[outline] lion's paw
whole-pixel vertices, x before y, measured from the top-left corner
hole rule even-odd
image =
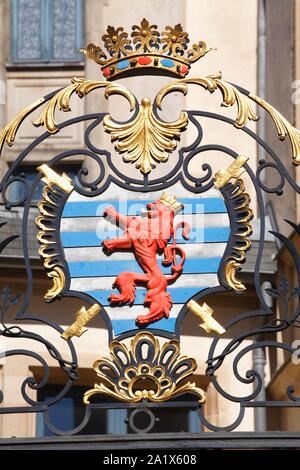
[[[110,255],[113,252],[114,246],[111,240],[105,240],[103,241],[102,242],[102,247],[103,251],[106,255]]]
[[[123,304],[124,304],[128,303],[132,305],[133,304],[135,299],[134,295],[126,294],[111,294],[109,297],[109,299],[110,303]]]
[[[153,314],[150,313],[145,315],[140,315],[136,318],[136,322],[138,326],[142,326],[147,325],[154,322],[161,320],[163,318],[168,318],[169,316],[169,314],[164,312],[159,312],[161,313]]]

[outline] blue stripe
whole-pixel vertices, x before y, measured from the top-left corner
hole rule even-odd
[[[126,260],[120,261],[110,259],[112,260],[95,262],[94,261],[80,262],[69,262],[68,266],[71,278],[89,277],[93,277],[116,276],[120,273],[126,271],[143,273],[143,271],[136,260]],[[221,259],[221,257],[216,257],[212,258],[205,258],[207,259],[197,258],[187,259],[185,262],[183,271],[185,274],[208,273],[217,273]],[[161,264],[162,260],[158,260],[163,273],[170,274],[170,267],[166,267]]]
[[[119,229],[96,233],[96,231],[90,232],[61,232],[61,241],[64,248],[87,247],[99,247],[104,239],[111,239],[116,237],[120,237],[123,231]],[[185,240],[180,232],[177,237],[177,243],[181,244],[200,243],[205,243],[209,242],[213,243],[220,242],[227,242],[230,234],[230,230],[229,227],[210,227],[206,228],[197,228],[190,233],[190,240]]]
[[[168,288],[168,292],[170,293],[172,300],[174,304],[183,304],[190,298],[202,290],[206,289],[205,285],[200,287],[196,287],[174,288]],[[110,306],[108,299],[111,293],[118,293],[117,290],[110,289],[112,290],[103,290],[85,291],[85,293],[93,298],[104,306]],[[135,300],[134,305],[143,305],[144,301],[145,294],[147,293],[147,289],[138,288],[136,291],[136,296]],[[101,285],[101,279],[99,279],[99,285]],[[113,282],[115,278],[112,278],[112,284]]]
[[[134,319],[130,320],[112,320],[112,326],[115,336],[122,334],[131,330],[141,330],[137,326]],[[148,328],[164,330],[165,331],[173,333],[175,330],[176,318],[172,318],[166,319],[162,319],[154,323],[149,325]],[[143,327],[143,329],[147,329],[147,327]]]
[[[146,206],[149,202],[155,202],[152,200],[130,200],[126,201],[106,200],[101,201],[93,201],[67,202],[64,207],[62,217],[66,218],[75,217],[89,217],[102,216],[104,208],[108,206],[113,206],[120,213],[127,215],[139,215],[141,208]],[[179,200],[185,205],[184,214],[209,213],[228,213],[223,198],[184,198]]]

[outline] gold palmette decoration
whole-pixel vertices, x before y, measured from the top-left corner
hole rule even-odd
[[[140,107],[138,114],[134,120],[128,123],[120,124],[113,121],[109,115],[104,117],[103,123],[105,131],[111,135],[112,142],[117,141],[115,147],[118,152],[125,153],[123,159],[125,162],[136,163],[135,167],[145,174],[150,173],[152,169],[156,167],[155,163],[164,162],[168,160],[168,156],[167,152],[172,152],[176,147],[175,139],[179,140],[180,134],[186,127],[188,123],[188,116],[186,112],[181,112],[179,119],[173,122],[164,122],[156,118],[153,112],[151,102],[149,98],[143,98]]]
[[[236,291],[242,291],[247,288],[236,277],[237,272],[241,269],[241,265],[246,261],[246,253],[251,247],[250,235],[252,234],[252,226],[250,222],[253,217],[253,212],[249,206],[251,200],[249,195],[245,191],[244,181],[239,177],[244,170],[243,166],[247,161],[249,157],[238,156],[235,160],[226,170],[220,169],[215,175],[215,186],[219,189],[224,187],[231,179],[235,179],[236,183],[233,185],[231,193],[229,197],[235,200],[234,209],[237,214],[235,221],[237,232],[233,234],[237,241],[232,250],[232,254],[225,260],[224,271],[224,278],[227,285]]]
[[[38,204],[39,214],[34,221],[39,229],[37,235],[37,239],[40,245],[38,252],[43,260],[43,264],[47,271],[47,276],[52,279],[53,285],[44,296],[45,300],[50,301],[57,297],[63,289],[65,285],[65,273],[58,261],[58,246],[56,238],[57,234],[57,229],[54,225],[54,221],[57,217],[56,212],[58,205],[55,200],[63,194],[70,194],[74,187],[70,178],[65,174],[59,175],[45,164],[37,168],[39,172],[44,175],[42,181],[46,183],[43,189],[42,198]]]
[[[129,349],[124,343],[115,340],[110,343],[110,357],[101,359],[95,362],[93,367],[100,379],[99,383],[95,384],[93,389],[87,391],[84,395],[84,403],[89,405],[91,396],[99,394],[115,399],[122,402],[137,403],[143,400],[154,402],[164,402],[186,393],[197,395],[199,403],[205,403],[205,392],[196,386],[194,381],[183,381],[191,379],[196,368],[196,360],[180,355],[180,348],[178,340],[167,341],[161,346],[158,339],[152,334],[147,332],[139,332],[131,341]]]

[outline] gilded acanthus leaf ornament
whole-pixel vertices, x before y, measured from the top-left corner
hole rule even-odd
[[[249,98],[254,101],[267,111],[271,117],[276,127],[279,139],[284,141],[287,135],[288,136],[291,144],[292,150],[293,163],[296,165],[300,164],[300,131],[296,128],[285,118],[271,105],[264,100],[254,94],[250,93]]]
[[[131,109],[133,109],[135,104],[135,99],[132,93],[127,89],[121,86],[112,84],[104,81],[94,81],[77,78],[72,78],[72,84],[62,89],[47,103],[34,123],[35,126],[44,125],[47,131],[51,133],[56,133],[58,130],[57,124],[55,120],[55,112],[56,108],[66,112],[71,110],[70,105],[70,98],[75,93],[81,98],[97,88],[110,88],[110,91],[106,93],[106,97],[112,94],[119,94],[127,98],[130,104]]]
[[[141,103],[138,114],[135,119],[128,123],[122,124],[114,122],[109,115],[105,116],[103,123],[105,131],[111,135],[112,141],[116,141],[115,149],[119,152],[124,153],[123,160],[126,162],[135,163],[137,168],[143,173],[148,175],[157,163],[168,161],[168,153],[173,151],[177,145],[175,139],[179,140],[181,132],[185,129],[188,123],[188,116],[186,112],[182,112],[177,120],[173,122],[165,122],[160,120],[154,115],[151,102],[149,98],[144,98]]]
[[[5,141],[8,146],[12,146],[14,142],[17,132],[21,124],[26,117],[45,102],[45,98],[41,98],[36,101],[27,107],[13,119],[1,130],[0,135],[0,155]]]
[[[16,134],[21,124],[32,112],[45,103],[44,107],[41,111],[38,117],[33,123],[36,127],[40,126],[44,126],[47,131],[52,134],[58,132],[59,129],[55,117],[55,113],[56,109],[66,112],[71,111],[70,100],[74,92],[81,98],[93,91],[100,88],[105,88],[105,97],[107,98],[113,94],[117,94],[126,98],[130,105],[130,111],[135,108],[136,100],[132,92],[125,87],[105,81],[99,81],[87,80],[75,77],[71,80],[71,84],[53,94],[48,100],[41,98],[27,107],[5,126],[0,133],[0,154],[5,141],[8,146],[12,146],[14,142]]]
[[[186,95],[188,90],[187,85],[192,84],[200,86],[211,93],[217,90],[221,91],[223,98],[222,106],[237,106],[237,113],[235,121],[235,127],[242,128],[250,121],[257,121],[260,117],[252,110],[250,99],[267,111],[272,119],[276,127],[279,139],[284,141],[287,136],[291,142],[293,162],[296,165],[300,164],[300,131],[297,129],[271,105],[259,97],[251,93],[246,94],[233,85],[223,80],[221,72],[217,74],[209,75],[205,77],[193,78],[186,78],[178,80],[162,88],[156,96],[156,104],[161,110],[161,103],[164,97],[168,94],[175,91],[179,91]]]
[[[151,105],[145,97],[142,101],[138,115],[131,123],[119,125],[113,122],[109,116],[105,118],[105,128],[117,142],[116,149],[125,153],[124,161],[137,162],[136,166],[144,173],[149,173],[156,163],[166,161],[168,157],[167,153],[175,149],[176,145],[173,139],[179,139],[181,133],[187,125],[188,121],[187,113],[182,112],[178,120],[171,123],[167,123],[160,120],[154,115]],[[280,140],[284,140],[288,137],[292,147],[293,164],[300,165],[300,131],[290,124],[274,107],[254,94],[246,94],[240,89],[222,79],[222,74],[218,74],[195,78],[187,78],[176,81],[162,88],[156,96],[155,101],[160,110],[163,98],[168,94],[177,90],[184,94],[188,93],[188,84],[194,84],[200,86],[211,93],[217,90],[221,91],[223,99],[222,104],[226,106],[237,106],[237,114],[234,125],[241,129],[250,121],[256,121],[258,116],[251,107],[250,99],[268,112],[275,124]],[[94,81],[74,77],[71,84],[60,90],[48,98],[42,98],[27,107],[5,126],[0,133],[0,153],[5,141],[9,147],[13,145],[17,132],[21,124],[30,114],[44,103],[46,104],[34,122],[35,127],[43,125],[49,133],[56,133],[59,129],[55,117],[56,108],[65,112],[70,111],[70,100],[73,94],[77,94],[81,98],[96,89],[104,88],[106,98],[113,94],[118,94],[126,98],[130,105],[130,111],[136,107],[136,100],[132,92],[126,88],[106,81]],[[155,37],[155,25],[142,24],[149,31],[143,30],[147,38],[148,43],[152,48]],[[88,53],[96,55],[100,62],[103,55],[101,50],[92,45]],[[192,46],[196,54],[204,52],[206,46],[200,44]],[[138,130],[138,137],[132,137],[131,133],[133,129]],[[133,32],[138,34],[133,37],[141,39],[139,30],[138,30]],[[177,37],[184,33],[177,32]],[[122,31],[117,32],[121,36]]]
[[[218,74],[206,76],[206,77],[182,79],[174,82],[161,89],[156,97],[156,104],[161,110],[161,103],[164,97],[168,94],[175,91],[179,91],[185,94],[188,92],[187,84],[192,84],[200,86],[211,93],[215,92],[217,90],[221,91],[223,99],[222,106],[230,106],[237,105],[237,115],[235,121],[235,126],[240,128],[246,125],[249,120],[258,121],[258,116],[252,109],[248,99],[234,86],[222,80],[221,81],[222,75],[220,72]]]

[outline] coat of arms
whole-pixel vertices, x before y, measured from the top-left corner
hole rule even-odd
[[[135,117],[126,124],[114,122],[109,115],[101,117],[104,129],[111,137],[117,153],[113,156],[107,155],[111,172],[100,190],[94,189],[88,194],[81,185],[54,171],[47,164],[38,168],[46,184],[40,204],[40,215],[36,220],[39,230],[40,252],[54,284],[45,297],[47,301],[73,293],[91,303],[91,309],[78,311],[75,322],[62,334],[65,339],[84,333],[86,324],[98,313],[104,315],[113,341],[132,336],[139,347],[145,342],[156,342],[156,335],[178,341],[183,320],[189,309],[198,316],[205,331],[223,334],[225,330],[213,316],[213,311],[206,302],[199,302],[210,292],[225,289],[240,291],[245,288],[236,276],[250,246],[252,212],[249,206],[250,200],[240,176],[248,157],[238,156],[227,169],[222,168],[212,176],[209,172],[203,180],[191,177],[183,160],[183,149],[179,149],[176,166],[177,177],[173,178],[174,170],[152,180],[152,170],[168,161],[170,153],[174,152],[181,135],[190,123],[188,113],[182,112],[178,120],[170,123],[161,120],[156,112],[166,94],[176,90],[187,92],[185,78],[191,64],[210,51],[202,41],[184,55],[186,36],[177,24],[175,44],[169,33],[161,36],[162,50],[153,52],[153,32],[147,30],[146,35],[150,42],[144,42],[143,32],[133,31],[135,47],[124,49],[125,33],[118,34],[111,29],[103,39],[113,58],[106,60],[100,48],[90,44],[82,52],[102,66],[107,82],[83,82],[74,80],[69,91],[82,95],[97,87],[105,87],[106,96],[116,93],[125,97],[136,111]],[[159,92],[153,105],[149,98],[144,98],[139,105],[130,91],[112,83],[115,79],[131,73],[142,73],[146,69],[155,73],[174,76],[180,80]],[[105,383],[87,393],[86,402],[93,393],[117,394],[121,398],[120,382],[112,383],[98,363],[94,368]],[[114,164],[119,152],[125,162],[135,163],[135,168],[122,175]],[[191,374],[196,364],[190,358],[186,369],[178,378],[178,383]],[[173,378],[169,378],[167,390],[171,396],[179,394]],[[204,392],[190,384],[187,388],[204,402]],[[220,77],[207,78],[207,86],[223,86]],[[42,124],[50,110],[49,106],[41,114],[36,124]],[[144,392],[154,400],[163,400],[162,396]],[[63,100],[63,91],[61,97],[53,97],[53,106]],[[86,142],[91,150],[91,143],[88,136]],[[141,25],[149,24],[144,19]],[[159,355],[158,342],[156,348]]]
[[[91,43],[81,52],[101,66],[104,78],[97,81],[73,78],[68,86],[34,103],[4,128],[0,136],[0,148],[6,142],[12,145],[18,128],[24,118],[37,108],[44,106],[34,124],[47,129],[39,141],[80,119],[57,124],[55,110],[69,111],[71,95],[83,96],[103,88],[106,99],[115,94],[127,100],[133,113],[127,122],[115,122],[107,112],[85,116],[81,119],[88,122],[85,131],[85,148],[66,152],[37,167],[35,186],[42,180],[43,190],[36,219],[39,254],[52,285],[43,297],[47,303],[69,296],[86,303],[75,314],[74,322],[59,333],[72,345],[72,336],[81,336],[97,314],[103,317],[109,332],[111,357],[98,359],[93,366],[99,378],[93,389],[86,391],[83,400],[87,406],[97,393],[128,404],[144,401],[164,402],[185,394],[193,394],[201,405],[206,399],[204,391],[191,379],[197,366],[195,359],[181,355],[180,347],[181,328],[186,314],[191,312],[199,317],[201,327],[209,334],[222,335],[226,331],[206,298],[216,293],[229,291],[239,295],[247,288],[240,279],[239,274],[251,244],[253,210],[243,174],[248,173],[254,179],[248,164],[249,156],[217,145],[217,150],[226,152],[227,164],[221,161],[215,169],[198,157],[205,150],[214,150],[214,145],[201,145],[202,133],[201,120],[202,116],[219,119],[217,115],[195,111],[182,111],[176,119],[170,122],[163,121],[159,114],[165,96],[174,92],[186,94],[191,84],[205,91],[220,92],[225,106],[233,106],[237,108],[236,120],[226,122],[243,129],[249,121],[259,119],[250,103],[257,103],[270,114],[275,123],[281,139],[288,137],[292,145],[294,163],[299,164],[300,134],[274,108],[258,97],[223,80],[220,73],[197,78],[187,78],[191,65],[210,51],[202,40],[188,48],[189,37],[180,25],[167,28],[161,33],[144,18],[139,25],[133,26],[131,36],[121,28],[108,27],[103,39],[106,51]],[[174,78],[171,82],[159,90],[154,99],[145,97],[139,102],[130,90],[118,84],[117,79],[144,74],[160,75]],[[59,170],[58,165],[63,159],[80,153],[91,159],[99,171],[92,175],[83,167],[75,178]],[[94,144],[92,135],[95,128],[108,134],[113,144],[110,149],[100,149]],[[187,145],[182,145],[181,136],[192,125],[197,137]],[[200,176],[192,173],[191,163],[202,172]],[[4,189],[12,183],[9,175],[3,183]]]

